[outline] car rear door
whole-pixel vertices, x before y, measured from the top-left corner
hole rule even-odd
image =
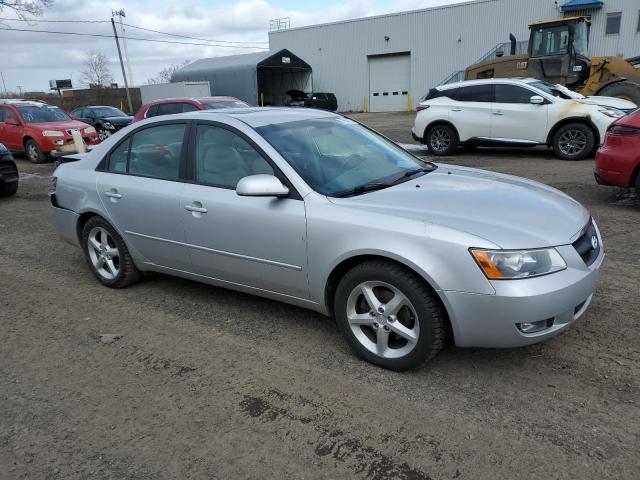
[[[304,202],[293,190],[289,198],[237,196],[235,189],[238,181],[245,176],[256,174],[274,174],[275,168],[266,155],[247,137],[240,132],[222,124],[200,123],[193,137],[193,182],[185,185],[182,203],[182,216],[194,272],[208,277],[300,298],[308,298],[306,243],[306,218]]]
[[[23,150],[22,139],[23,125],[13,110],[9,107],[0,106],[0,143],[3,143],[9,150]],[[5,122],[9,117],[20,125],[12,125]]]
[[[135,131],[118,144],[111,152],[104,168],[98,175],[97,182],[98,193],[111,222],[128,243],[150,263],[179,270],[189,270],[191,264],[186,246],[180,201],[184,186],[183,179],[186,140],[188,133],[188,122],[168,121],[149,125]]]
[[[463,142],[473,138],[485,137],[489,137],[491,133],[491,110],[493,98],[493,88],[491,84],[482,84],[478,85],[465,85],[458,88],[452,96],[452,101],[449,108],[449,117],[458,132],[459,140]]]
[[[510,141],[516,141],[521,140],[534,143],[545,143],[547,134],[548,104],[530,104],[531,97],[539,94],[534,91],[519,85],[496,83],[495,88],[495,100],[492,106],[491,125],[491,136],[495,139],[504,139]]]

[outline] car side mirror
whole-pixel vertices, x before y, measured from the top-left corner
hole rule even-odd
[[[530,97],[530,103],[533,104],[537,105],[541,105],[545,103],[545,101],[543,97],[538,95],[535,95]]]
[[[5,123],[8,125],[19,126],[20,124],[18,121],[13,118],[10,117],[5,119]]]
[[[264,174],[258,174],[241,178],[236,187],[236,193],[240,196],[265,197],[280,197],[289,195],[289,190],[279,179],[272,175]]]

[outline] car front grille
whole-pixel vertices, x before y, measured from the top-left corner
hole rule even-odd
[[[601,247],[595,226],[591,219],[583,231],[582,235],[572,244],[587,266],[589,266],[594,263],[600,253]]]

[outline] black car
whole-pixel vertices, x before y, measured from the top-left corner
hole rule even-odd
[[[71,117],[88,124],[96,128],[100,140],[103,141],[118,130],[127,126],[132,122],[133,117],[126,114],[117,108],[110,106],[89,106],[85,107],[79,107],[70,112]]]
[[[306,93],[300,90],[290,90],[286,92],[292,99],[287,104],[287,106],[296,107],[301,107],[314,108],[332,111],[337,111],[337,99],[333,93],[314,92],[310,93]]]
[[[19,174],[16,165],[12,156],[8,149],[4,145],[0,143],[0,197],[4,197],[14,195],[18,188]]]

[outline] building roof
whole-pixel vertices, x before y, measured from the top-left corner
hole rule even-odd
[[[604,2],[599,0],[568,0],[560,7],[563,12],[586,9],[598,9],[603,7]]]

